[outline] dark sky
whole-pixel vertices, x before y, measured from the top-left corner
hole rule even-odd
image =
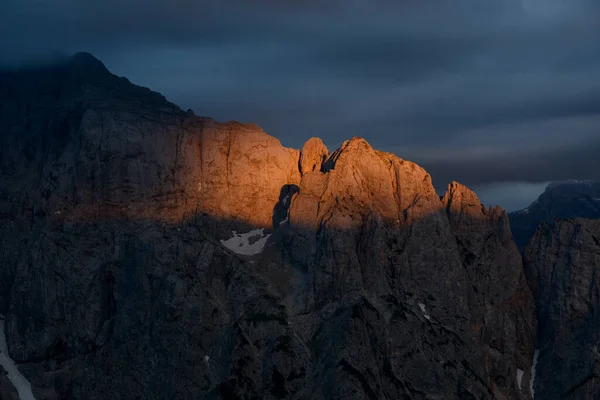
[[[39,60],[55,52],[89,51],[102,60],[112,72],[161,92],[180,106],[212,118],[257,123],[288,146],[298,147],[311,136],[320,136],[331,149],[354,135],[365,137],[373,146],[421,164],[430,172],[439,191],[452,179],[473,187],[486,204],[498,204],[510,210],[524,207],[536,197],[548,181],[568,179],[600,179],[600,2],[596,0],[318,0],[299,1],[277,0],[1,0],[0,9],[0,64],[14,64]]]

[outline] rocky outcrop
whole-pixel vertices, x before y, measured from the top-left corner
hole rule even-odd
[[[568,181],[552,183],[548,185],[543,193],[527,208],[509,214],[512,229],[515,241],[521,250],[527,244],[542,222],[552,224],[555,219],[567,219],[580,218],[593,219],[600,218],[600,182],[588,181]]]
[[[316,171],[321,171],[324,163],[329,154],[329,151],[320,138],[312,137],[304,145],[301,151],[300,168],[300,172],[303,174]]]
[[[600,267],[600,220],[575,220],[558,220],[554,225],[542,224],[524,251],[525,267],[535,295],[539,322],[538,344],[539,352],[534,389],[536,398],[543,399],[594,399],[600,397],[600,354],[597,347],[600,342],[600,279],[597,272]]]
[[[529,399],[528,383],[533,347],[531,298],[503,210],[483,210],[473,192],[455,183],[441,202],[434,189],[429,174],[415,164],[373,149],[363,138],[352,138],[331,154],[319,139],[310,139],[301,152],[287,148],[255,126],[215,121],[185,113],[157,94],[111,75],[98,61],[84,53],[64,66],[0,75],[0,165],[0,313],[6,316],[6,335],[11,356],[32,384],[37,399],[103,399],[107,397],[151,399],[175,398],[420,399]],[[252,246],[260,240],[259,251],[240,251],[239,246]]]

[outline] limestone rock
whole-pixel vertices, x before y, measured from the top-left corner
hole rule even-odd
[[[300,172],[304,174],[315,171],[321,171],[323,164],[329,155],[329,151],[320,138],[312,137],[304,145],[301,151],[300,166]]]
[[[256,226],[271,227],[273,208],[279,200],[280,189],[287,184],[298,184],[300,180],[298,165],[300,155],[299,151],[282,147],[279,141],[263,132],[260,128],[233,123],[219,124],[212,121],[204,125],[200,137],[201,152],[200,157],[202,177],[198,185],[202,185],[202,195],[201,210],[219,218],[230,219],[239,219]]]

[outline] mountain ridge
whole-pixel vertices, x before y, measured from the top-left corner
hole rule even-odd
[[[148,89],[134,87],[122,78],[111,76],[86,55],[79,55],[76,68],[91,64],[91,71],[61,74],[50,68],[46,80],[36,71],[9,82],[0,78],[0,314],[5,316],[8,352],[32,386],[36,399],[105,399],[107,392],[116,397],[139,398],[275,399],[410,398],[495,398],[528,399],[535,337],[534,307],[517,247],[512,240],[506,211],[483,207],[474,192],[454,182],[441,200],[433,187],[430,174],[416,164],[372,148],[363,138],[353,137],[331,153],[318,138],[308,140],[301,151],[287,148],[256,126],[231,122],[223,123],[189,114]]]

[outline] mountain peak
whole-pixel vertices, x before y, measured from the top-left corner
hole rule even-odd
[[[72,74],[73,74],[78,78],[85,81],[92,81],[92,82],[105,80],[113,76],[102,62],[91,54],[86,52],[78,52],[73,55],[69,61],[68,66]]]
[[[300,168],[301,173],[303,174],[314,171],[320,171],[322,168],[325,161],[329,155],[329,151],[321,139],[317,137],[312,137],[305,143],[301,151]]]
[[[448,201],[459,200],[463,202],[467,202],[471,204],[481,204],[481,203],[476,193],[466,186],[456,181],[452,181],[448,186],[444,199],[447,199]]]
[[[95,56],[88,52],[77,52],[72,55],[72,56],[70,60],[71,63],[77,63],[81,65],[93,65],[100,66],[104,68],[105,68],[103,63],[97,58]]]
[[[470,189],[464,185],[453,180],[448,186],[447,191],[443,197],[442,201],[448,213],[459,215],[465,215],[479,216],[486,213],[485,207],[481,203],[477,195]]]

